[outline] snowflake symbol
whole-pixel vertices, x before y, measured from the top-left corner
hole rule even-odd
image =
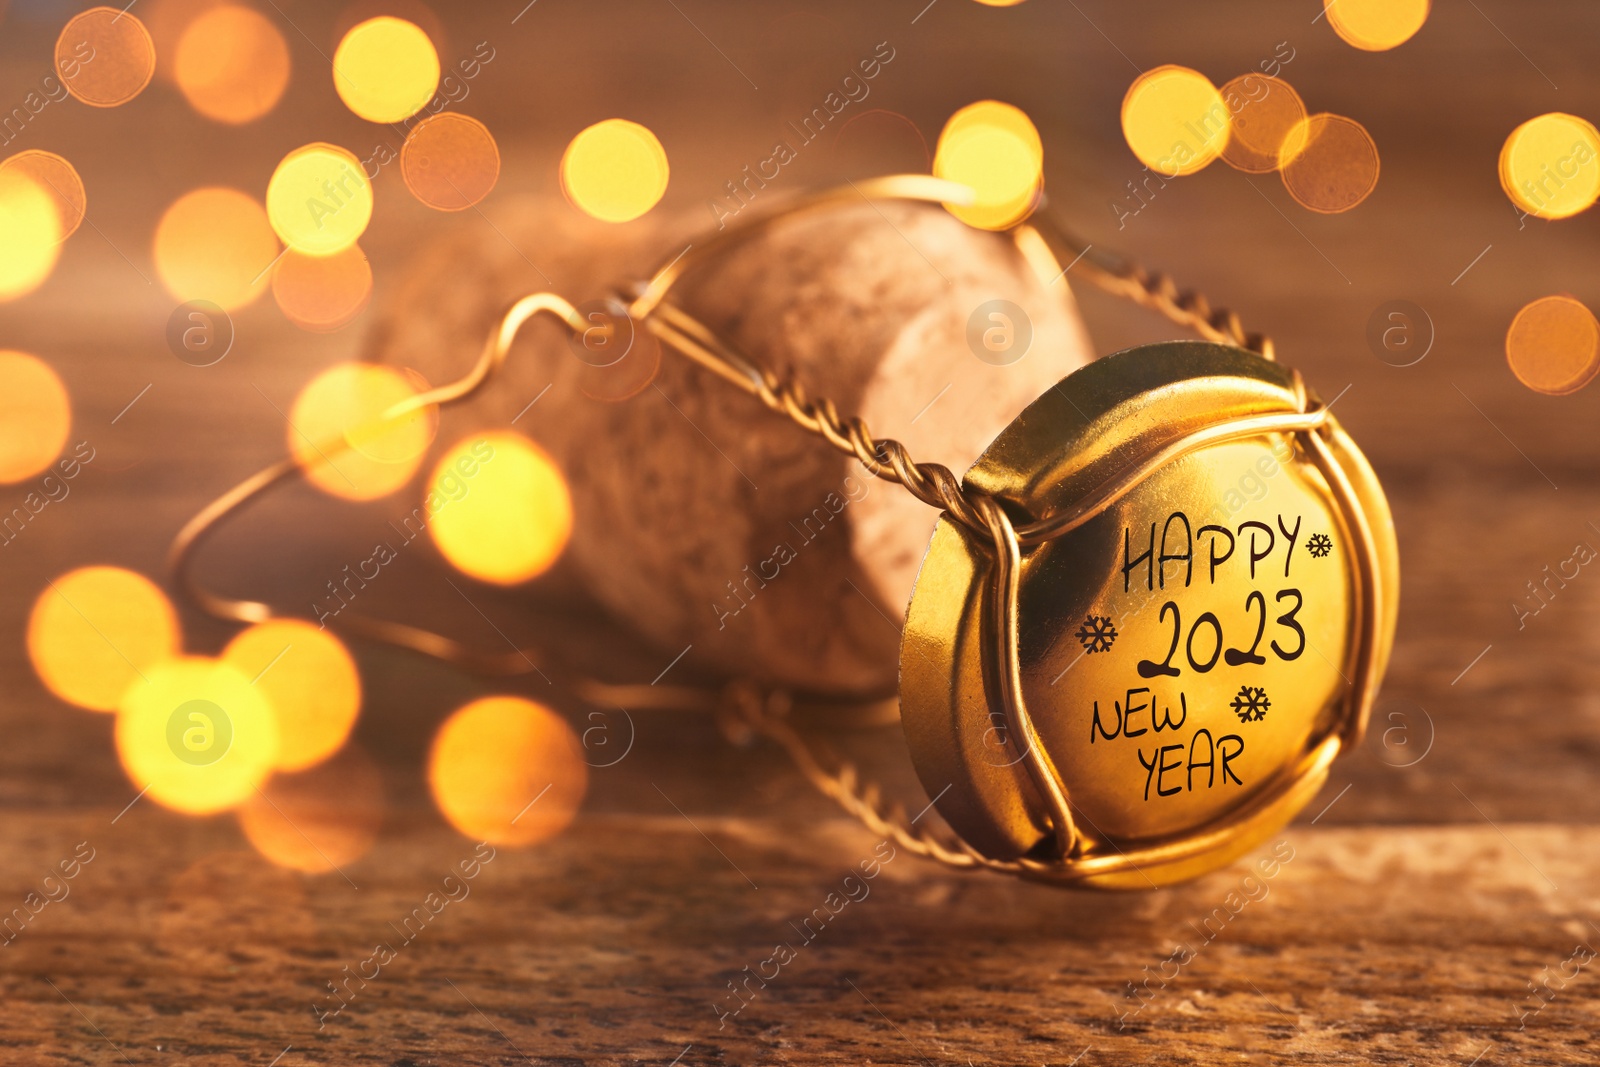
[[[1241,722],[1259,721],[1264,719],[1270,704],[1264,689],[1260,687],[1241,686],[1239,694],[1233,699],[1231,705]]]
[[[1326,534],[1318,533],[1311,536],[1307,544],[1308,551],[1314,558],[1322,558],[1328,555],[1332,548],[1332,541]]]
[[[1110,617],[1089,615],[1075,635],[1080,640],[1086,653],[1091,654],[1110,650],[1118,635]]]

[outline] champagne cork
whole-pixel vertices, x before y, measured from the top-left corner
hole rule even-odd
[[[572,490],[576,526],[565,559],[593,597],[627,625],[703,671],[738,675],[824,695],[879,695],[895,691],[900,625],[938,513],[896,485],[873,477],[856,461],[653,339],[640,327],[622,359],[574,344],[559,323],[526,327],[500,375],[450,419],[476,429],[512,427],[539,442],[559,462]],[[685,276],[671,298],[757,364],[797,378],[812,398],[831,398],[841,413],[861,415],[875,436],[899,439],[917,460],[943,463],[959,475],[1026,405],[1093,356],[1066,281],[1039,281],[1005,236],[972,230],[935,205],[862,202],[788,219]],[[441,247],[424,256],[372,338],[372,358],[417,370],[433,384],[461,375],[508,304],[527,293],[549,289],[578,304],[602,298],[706,237],[703,216],[609,226],[580,217],[567,204],[526,201],[497,212],[494,234]]]

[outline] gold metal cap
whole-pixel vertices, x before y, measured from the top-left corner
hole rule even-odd
[[[1358,742],[1392,643],[1398,595],[1398,560],[1391,516],[1378,481],[1358,449],[1291,370],[1243,349],[1199,340],[1147,345],[1105,357],[1068,377],[1024,410],[964,476],[967,491],[996,501],[1015,533],[1014,563],[981,535],[945,516],[933,536],[909,609],[901,656],[902,720],[919,776],[946,821],[977,851],[1033,877],[1131,889],[1191,878],[1229,862],[1287,823],[1315,794],[1337,752]]]

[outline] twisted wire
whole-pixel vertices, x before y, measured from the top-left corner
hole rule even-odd
[[[728,346],[687,313],[664,300],[666,286],[649,284],[657,295],[645,311],[647,322],[662,338],[755,396],[763,405],[859,461],[872,475],[897,484],[979,536],[979,543],[995,546],[1017,542],[1017,533],[994,500],[965,488],[948,466],[914,460],[901,441],[874,437],[862,417],[841,415],[831,398],[810,398],[802,381],[758,366]],[[780,744],[811,785],[857,821],[915,854],[960,870],[982,869],[1060,879],[1061,868],[1031,860],[1001,861],[980,854],[963,840],[917,829],[900,804],[884,806],[878,784],[864,779],[853,762],[841,759],[830,772],[804,738],[783,717],[787,700],[780,690],[765,699],[735,699],[742,725]],[[1053,245],[1073,252],[1070,266],[1051,273],[1051,279],[1062,277],[1076,264],[1083,263],[1082,276],[1099,289],[1141,305],[1211,341],[1243,347],[1270,360],[1276,358],[1272,340],[1261,333],[1247,332],[1236,312],[1213,307],[1203,293],[1179,288],[1170,276],[1131,264],[1113,265],[1093,258],[1057,229],[1028,227],[1013,235],[1020,247],[1028,235],[1037,235],[1058,261]],[[1070,814],[1052,818],[1059,852],[1071,847],[1073,836]],[[1300,412],[1307,409],[1304,385],[1297,372],[1292,385]]]
[[[1135,264],[1110,265],[1085,254],[1084,248],[1081,274],[1098,288],[1160,313],[1169,320],[1193,331],[1208,340],[1244,348],[1270,360],[1275,359],[1275,347],[1270,337],[1260,333],[1246,331],[1238,315],[1227,308],[1214,308],[1203,294],[1194,290],[1181,290],[1170,276],[1162,272],[1151,272]],[[1067,243],[1069,239],[1057,235],[1058,242]]]

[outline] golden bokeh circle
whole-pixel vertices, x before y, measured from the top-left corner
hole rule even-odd
[[[382,16],[364,21],[351,29],[339,43],[333,58],[334,83],[339,97],[358,117],[380,123],[400,122],[422,109],[433,97],[440,81],[440,65],[436,49],[426,33],[414,23],[390,16]]]
[[[91,106],[112,107],[127,103],[139,95],[154,76],[156,64],[155,48],[148,30],[137,17],[123,10],[101,6],[84,11],[70,19],[61,31],[55,46],[55,65],[62,84],[73,97]]]
[[[289,250],[279,261],[273,273],[272,285],[275,299],[285,316],[301,328],[311,332],[324,333],[337,331],[352,322],[367,306],[373,290],[373,274],[367,257],[358,244],[329,256],[311,256]]]
[[[181,645],[177,616],[165,593],[138,573],[111,566],[87,566],[58,577],[43,590],[34,603],[28,622],[26,642],[29,658],[40,679],[55,696],[71,704],[97,711],[115,711],[126,689],[155,663],[176,655]]]
[[[248,305],[260,296],[269,283],[270,269],[279,252],[279,244],[263,208],[256,200],[233,188],[210,187],[190,191],[166,209],[156,231],[153,254],[157,274],[171,295],[180,301],[207,300],[229,311]]]
[[[1318,213],[1333,214],[1350,210],[1362,203],[1376,188],[1380,170],[1378,150],[1371,136],[1360,123],[1348,117],[1319,112],[1297,124],[1280,149],[1279,170],[1286,189],[1300,205]]]
[[[1507,360],[1512,372],[1523,385],[1537,392],[1554,396],[1568,395],[1584,387],[1600,372],[1600,323],[1586,306],[1575,298],[1564,294],[1545,297],[1531,302],[1517,313],[1508,331],[1505,345]]]
[[[184,33],[194,21],[209,11],[225,5],[241,6],[248,0],[138,0],[135,7],[151,36],[156,52],[155,78],[169,85],[176,86],[175,63],[178,45]]]
[[[1506,138],[1499,159],[1499,173],[1502,187],[1514,204],[1530,214],[1547,219],[1562,219],[1578,214],[1593,205],[1600,194],[1600,133],[1593,124],[1575,115],[1557,112],[1540,115],[1521,124]]]
[[[541,705],[518,697],[498,696],[477,700],[455,711],[439,729],[430,752],[428,778],[436,805],[450,824],[467,837],[506,846],[528,847],[557,835],[571,823],[586,793],[588,775],[579,740],[564,719]]]
[[[1278,170],[1282,146],[1308,116],[1305,106],[1297,91],[1284,80],[1259,73],[1250,73],[1235,78],[1226,83],[1220,91],[1232,114],[1229,138],[1222,151],[1222,159],[1231,166],[1247,173],[1260,174]]]
[[[354,245],[369,225],[373,208],[373,189],[360,161],[351,152],[328,143],[312,143],[292,151],[279,163],[269,182],[266,200],[267,217],[279,238],[288,246],[307,255],[332,255]]]
[[[553,459],[534,442],[512,431],[501,431],[465,438],[441,456],[428,483],[429,532],[442,555],[458,570],[482,581],[505,585],[519,584],[543,573],[555,564],[570,538],[573,525],[572,503],[565,479]]]
[[[648,127],[615,117],[595,124],[576,134],[564,152],[560,166],[561,183],[566,196],[576,207],[593,217],[608,222],[624,222],[640,217],[657,204],[664,194],[670,178],[670,165],[662,144]]]
[[[201,14],[186,27],[178,41],[173,66],[173,78],[190,105],[203,116],[224,124],[239,125],[261,118],[275,108],[290,81],[291,63],[287,41],[270,19],[250,8],[229,3],[220,4]]]
[[[1231,116],[1221,93],[1201,72],[1175,65],[1163,65],[1139,75],[1125,94],[1121,109],[1121,123],[1126,143],[1141,162],[1166,178],[1196,173],[1220,156],[1230,137]]]
[[[130,780],[159,804],[188,814],[209,814],[231,809],[252,797],[272,772],[279,742],[276,721],[264,696],[240,670],[217,659],[175,655],[146,667],[127,687],[119,702],[114,734],[118,755]],[[173,739],[175,734],[195,737],[193,744],[198,749],[216,748],[200,759],[189,758]]]
[[[375,843],[384,815],[384,799],[380,771],[359,747],[348,746],[334,758],[311,769],[294,774],[276,774],[237,811],[240,827],[253,848],[274,865],[308,874],[327,873],[353,863],[367,853]]]
[[[86,215],[87,203],[86,191],[80,175],[70,162],[58,154],[36,149],[30,149],[18,153],[0,162],[0,174],[14,173],[26,176],[51,197],[58,219],[58,241],[64,241],[73,235],[81,225]]]
[[[1430,0],[1324,0],[1324,11],[1330,25],[1338,36],[1353,47],[1368,51],[1382,51],[1394,48],[1410,39],[1425,23],[1430,11]]]
[[[48,364],[31,354],[10,350],[0,350],[0,484],[15,483],[42,473],[53,464],[67,440],[71,424],[70,400],[66,388],[57,374]]]
[[[35,179],[18,169],[0,172],[0,303],[16,299],[35,291],[48,279],[58,260],[62,241],[61,219],[55,196]]]
[[[946,204],[947,210],[967,224],[982,229],[1003,230],[1025,219],[1037,205],[1043,185],[1043,144],[1033,123],[1021,109],[999,101],[983,100],[959,109],[945,124],[936,147],[932,168],[935,176],[967,186],[974,193],[971,205]]]
[[[236,635],[223,650],[220,658],[251,679],[255,688],[265,697],[277,721],[280,743],[274,768],[284,771],[301,771],[328,759],[343,746],[354,726],[361,707],[362,689],[356,665],[343,643],[328,630],[299,619],[276,619],[254,625]]]
[[[418,200],[430,207],[443,211],[462,211],[482,201],[495,187],[500,171],[501,159],[495,139],[484,124],[476,119],[453,112],[444,112],[423,120],[412,128],[402,146],[400,158],[402,176],[407,187]]]
[[[413,478],[438,427],[438,408],[433,404],[391,420],[382,416],[394,406],[418,396],[425,387],[415,375],[390,367],[361,363],[343,363],[322,372],[301,390],[290,410],[287,437],[289,451],[313,486],[334,496],[351,500],[371,500],[390,494]]]

